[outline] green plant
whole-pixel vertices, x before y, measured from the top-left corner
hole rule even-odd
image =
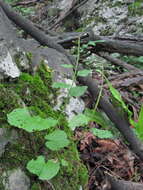
[[[142,141],[143,139],[143,105],[142,105],[139,113],[138,122],[133,121],[135,120],[130,119],[130,123],[134,126],[138,136]]]
[[[11,125],[25,130],[28,132],[41,131],[46,130],[55,126],[58,124],[58,121],[51,118],[46,119],[42,118],[39,116],[32,116],[29,112],[27,108],[20,108],[13,110],[11,113],[7,114],[8,122]],[[38,175],[39,179],[46,180],[48,180],[54,177],[58,172],[60,168],[60,160],[49,160],[45,163],[45,158],[41,155],[35,160],[28,161],[27,168],[31,173]],[[45,145],[46,145],[46,147],[53,151],[57,151],[69,145],[69,141],[65,132],[61,130],[55,130],[55,131],[51,133],[46,135],[45,138],[47,141]],[[63,159],[62,161],[62,166],[63,164]]]
[[[142,69],[143,69],[143,56],[136,57],[134,56],[124,56],[123,59],[125,61],[128,63],[135,65],[137,68]]]
[[[78,40],[77,58],[76,61],[76,65],[74,67],[74,73],[72,78],[73,82],[71,85],[69,85],[65,83],[59,82],[55,82],[52,87],[55,88],[65,88],[69,89],[68,92],[68,96],[72,96],[77,97],[83,95],[87,89],[87,86],[79,86],[73,87],[73,83],[76,81],[76,77],[79,76],[86,76],[92,71],[86,70],[77,71],[79,63],[80,53],[80,37]],[[61,66],[65,68],[73,68],[73,65],[67,64],[62,64]]]
[[[92,133],[96,136],[100,138],[108,139],[109,138],[113,138],[113,134],[108,130],[103,130],[95,128],[91,129]]]
[[[27,132],[40,131],[47,129],[50,129],[48,128],[53,127],[57,125],[58,121],[53,119],[53,118],[44,119],[39,116],[31,116],[27,108],[20,108],[13,110],[11,113],[7,114],[9,124],[11,124],[11,125],[16,127],[21,128],[27,131]]]
[[[104,40],[92,41],[90,41],[86,44],[81,47],[80,46],[80,39],[79,37],[78,42],[77,54],[76,65],[74,66],[74,70],[73,79],[72,77],[73,82],[75,82],[77,77],[85,77],[89,75],[92,71],[91,69],[87,69],[79,70],[79,71],[77,70],[79,65],[80,53],[82,52],[90,46],[96,46],[97,42],[98,43],[106,42]],[[65,88],[69,89],[69,96],[72,96],[77,97],[82,95],[86,92],[87,88],[87,86],[79,86],[73,87],[73,83],[72,85],[69,85],[65,83],[60,82],[56,82],[53,84],[53,88]],[[73,65],[67,64],[62,64],[61,66],[65,68],[73,68]]]
[[[14,8],[23,14],[21,15],[27,16],[31,14],[32,12],[33,14],[34,8],[32,7],[25,7],[17,6]],[[9,4],[14,4],[19,2],[21,0],[4,0]]]
[[[90,120],[90,118],[84,114],[77,114],[79,115],[75,115],[69,122],[69,126],[73,131],[76,127],[80,126],[87,125]]]
[[[75,130],[76,127],[83,126],[84,124],[84,126],[88,125],[89,121],[94,121],[101,125],[102,127],[107,128],[108,124],[108,123],[99,112],[96,111],[98,104],[102,93],[103,83],[99,92],[99,96],[98,97],[95,105],[94,110],[86,110],[85,113],[80,114],[76,115],[69,121],[68,122],[68,126],[72,129],[70,130]],[[90,41],[86,44],[81,47],[80,46],[80,38],[78,41],[77,60],[74,73],[73,80],[74,81],[77,79],[75,78],[79,76],[81,77],[85,77],[89,75],[92,71],[91,69],[85,69],[77,71],[78,66],[79,62],[80,53],[84,52],[91,46],[96,46],[97,43],[101,43],[105,42],[104,40],[92,41]],[[76,96],[74,97],[81,96],[86,91],[87,87],[85,86],[80,86],[72,87],[72,85],[69,85],[64,83],[58,82],[59,83],[54,83],[53,86],[55,88],[65,88],[69,89],[69,95],[72,96]],[[73,68],[73,66],[71,65],[62,64],[64,65],[61,65],[65,68]],[[102,68],[102,83],[103,81],[103,66]],[[100,138],[102,138],[106,137],[105,136],[103,133],[103,137],[100,135]],[[106,130],[106,131],[108,135],[108,130]],[[101,134],[102,134],[102,132],[101,130]],[[110,131],[109,132],[110,134]]]
[[[142,140],[143,140],[143,105],[142,105],[139,113],[138,122],[135,122],[132,118],[133,113],[129,110],[127,106],[124,102],[122,98],[120,93],[112,86],[110,82],[106,79],[109,87],[110,91],[115,99],[119,102],[124,111],[128,114],[128,117],[129,121],[134,128],[135,126],[135,132],[136,132],[138,137]]]
[[[128,8],[128,9],[132,16],[133,15],[137,15],[137,14],[141,15],[142,13],[141,7],[142,3],[142,0],[136,0],[136,1],[129,5]]]
[[[68,146],[69,144],[69,140],[67,139],[67,135],[64,131],[60,130],[55,130],[55,131],[45,136],[45,139],[48,140],[45,145],[47,145],[45,146],[51,150],[55,151],[60,150],[60,149]]]
[[[32,173],[37,175],[40,178],[38,179],[45,180],[49,180],[55,176],[59,172],[60,166],[59,162],[56,160],[48,160],[48,162],[45,162],[45,158],[42,156],[37,156],[39,157],[35,160],[31,159],[33,160],[29,161],[26,168]]]

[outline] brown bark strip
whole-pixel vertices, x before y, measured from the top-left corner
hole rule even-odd
[[[138,42],[139,43],[127,42],[129,41],[115,40],[106,37],[102,37],[94,34],[93,31],[90,31],[89,34],[90,36],[90,40],[96,41],[99,40],[104,40],[104,42],[98,43],[93,49],[93,53],[95,50],[95,52],[99,51],[97,52],[103,51],[112,53],[117,52],[123,54],[133,55],[138,56],[143,56],[143,44]]]
[[[107,54],[108,53],[99,52],[98,55],[104,58],[115,65],[121,66],[127,69],[128,70],[140,71],[141,70],[131,65],[126,63],[127,62],[122,61],[119,59],[113,57]]]
[[[113,81],[112,84],[115,88],[120,88],[134,86],[138,85],[143,84],[143,76],[136,76],[138,77],[131,78],[127,78],[122,81],[121,80],[117,82],[118,81]]]
[[[115,39],[120,40],[125,41],[123,40],[129,41],[138,42],[142,42],[143,44],[143,35],[138,35],[134,36],[115,36],[114,39],[117,40]]]
[[[126,78],[134,77],[139,76],[143,76],[143,71],[139,70],[141,71],[135,71],[127,72],[114,76],[109,77],[108,80],[116,80],[114,79],[118,78],[118,80],[124,80]]]
[[[106,175],[107,178],[104,185],[104,190],[143,190],[143,184],[139,183],[131,182],[132,181],[117,180],[114,178],[108,175],[107,177]]]
[[[109,77],[108,80],[111,81],[112,81],[112,85],[116,88],[119,88],[133,86],[143,84],[143,71],[139,70],[141,71],[134,71],[128,72],[114,76]],[[108,88],[108,85],[106,84],[103,85],[105,86],[103,87]]]
[[[24,6],[34,4],[38,2],[37,0],[28,0],[30,1],[25,1],[19,2],[12,4],[12,7],[20,6]]]
[[[90,30],[84,33],[90,36],[83,40],[81,40],[81,44],[88,43],[89,40],[95,41],[99,40],[103,40],[104,42],[97,43],[96,46],[91,49],[93,53],[103,52],[116,53],[120,53],[126,55],[143,56],[143,43],[139,43],[141,42],[135,40],[130,41],[122,40],[117,40],[107,37],[103,37],[96,35]],[[72,46],[74,45],[72,43],[68,45],[67,46],[67,42],[70,42],[69,38],[66,42],[66,39],[62,41],[58,40],[60,41],[57,40],[57,43],[61,44],[63,47],[68,48]]]

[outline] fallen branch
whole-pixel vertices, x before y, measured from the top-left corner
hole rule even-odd
[[[106,179],[104,186],[104,190],[142,190],[143,188],[143,184],[132,182],[130,181],[118,180],[108,175],[107,174]]]
[[[109,81],[112,81],[112,85],[116,88],[120,88],[125,87],[135,86],[138,85],[143,84],[143,71],[132,71],[130,72],[126,72],[122,74],[114,76],[108,78]],[[108,85],[106,84],[103,86],[106,88],[108,88]]]
[[[127,62],[122,61],[119,59],[115,58],[111,56],[106,53],[102,52],[99,52],[98,55],[104,58],[113,64],[116,65],[126,68],[128,70],[132,70],[140,72],[139,71],[141,70],[131,65],[126,63]]]
[[[37,3],[39,1],[37,0],[30,0],[26,1],[19,2],[12,4],[12,7],[21,6],[25,6]]]
[[[91,31],[93,30],[90,30],[84,33],[88,36],[88,37],[83,40],[81,40],[81,44],[88,43],[89,40],[96,41],[101,40],[104,42],[97,43],[96,46],[92,47],[91,51],[94,53],[104,52],[115,53],[120,53],[126,55],[143,56],[143,42],[136,41],[136,38],[133,42],[133,40],[128,41],[130,40],[117,40],[104,36],[106,37],[96,35]],[[61,41],[62,40],[57,40],[57,43],[61,44],[65,48],[73,46],[73,43],[72,43],[67,46],[67,42],[68,43],[73,40],[71,39],[64,39]]]
[[[90,36],[90,40],[96,41],[98,40],[102,40],[105,42],[98,43],[92,50],[92,52],[99,52],[103,51],[113,53],[117,52],[123,54],[129,55],[142,56],[143,54],[143,43],[138,42],[138,43],[127,41],[117,40],[111,39],[106,37],[102,37],[94,34],[92,30],[88,32]]]
[[[115,81],[111,84],[116,88],[121,88],[125,87],[126,88],[127,87],[134,86],[138,85],[143,84],[143,76],[136,76],[138,77],[128,78],[124,79],[124,81],[121,81],[121,80],[117,82],[117,80],[115,83]]]

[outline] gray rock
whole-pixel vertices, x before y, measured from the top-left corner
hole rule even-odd
[[[25,174],[19,167],[18,169],[12,170],[6,172],[2,175],[3,181],[3,186],[6,188],[3,190],[29,190],[30,186],[30,181],[29,179]]]
[[[74,116],[76,115],[74,114],[78,114],[83,112],[85,108],[85,104],[81,98],[77,98],[71,97],[69,101],[69,102],[66,107],[65,112],[68,116],[68,119],[70,119]]]
[[[97,0],[88,0],[86,4],[85,4],[77,10],[81,16],[80,23],[84,25],[84,23],[88,23],[85,28],[92,27],[96,35],[112,35],[118,31],[121,27],[120,33],[122,34],[127,33],[132,33],[136,32],[138,33],[142,33],[142,26],[135,22],[135,23],[128,24],[130,19],[136,17],[131,15],[130,14],[128,6],[130,6],[135,0],[110,0],[101,0],[97,2]],[[138,15],[138,20],[142,20],[142,16]]]
[[[0,75],[2,79],[6,76],[13,77],[11,78],[19,77],[20,73],[19,69],[18,68],[26,70],[26,71],[29,70],[29,62],[27,58],[26,54],[31,53],[32,55],[33,68],[35,65],[39,65],[40,62],[44,60],[45,64],[50,67],[55,71],[55,75],[59,75],[59,73],[65,75],[72,75],[72,69],[66,69],[60,66],[62,64],[69,64],[69,61],[66,56],[53,49],[46,47],[41,47],[37,41],[33,40],[24,40],[20,38],[16,35],[15,29],[10,21],[3,12],[1,8],[0,9],[0,60]],[[17,64],[15,58],[16,57],[18,57],[18,65],[15,64]]]
[[[9,131],[9,130],[4,128],[0,128],[0,158],[1,156],[4,152],[5,151],[5,147],[9,142],[13,142],[13,139],[14,141],[17,137],[17,134],[15,130]]]
[[[9,49],[6,45],[5,41],[1,40],[3,41],[0,41],[0,78],[8,77],[15,78],[19,77],[20,75],[20,71],[17,66],[13,60]]]
[[[84,111],[85,107],[85,105],[82,99],[80,98],[70,97],[68,102],[66,106],[64,111],[66,114],[68,118],[69,119],[70,119],[76,114],[82,113]],[[63,88],[59,90],[59,94],[57,98],[57,102],[55,107],[54,108],[55,110],[59,110],[61,105],[64,103],[65,99],[66,98],[68,97],[68,93],[69,89],[65,88]],[[59,76],[60,77],[56,80],[59,82],[63,82],[67,84],[74,86],[72,87],[76,86],[74,82],[72,80],[64,78]]]

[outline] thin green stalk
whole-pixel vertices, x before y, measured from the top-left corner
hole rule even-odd
[[[75,83],[77,71],[79,65],[80,53],[80,36],[78,39],[78,43],[77,56],[75,68],[73,77],[72,78],[72,79]]]
[[[100,72],[102,76],[102,81],[99,93],[97,99],[94,109],[95,112],[97,108],[101,97],[102,95],[103,87],[103,83],[104,79],[103,81],[104,77],[104,68],[102,64],[102,71]]]
[[[65,107],[68,102],[70,95],[69,93],[71,88],[72,88],[74,83],[76,80],[76,76],[79,63],[80,55],[80,36],[78,39],[78,43],[77,56],[75,67],[74,72],[72,78],[72,83],[70,88],[69,88],[67,96],[65,102],[66,102],[63,108],[63,111]],[[61,112],[58,118],[58,120],[59,120],[61,116]]]

